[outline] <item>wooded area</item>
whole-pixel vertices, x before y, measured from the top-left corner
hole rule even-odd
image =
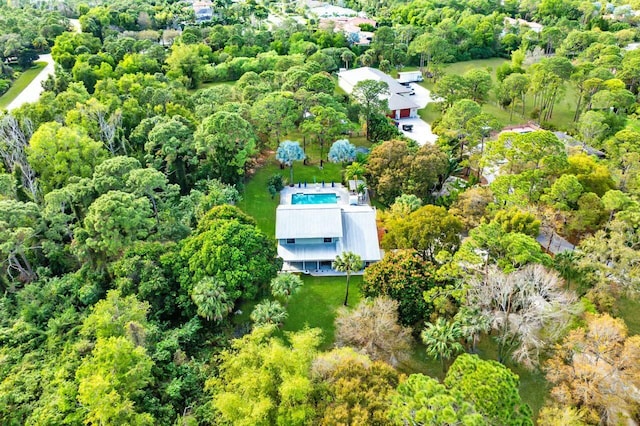
[[[176,1],[37,2],[0,0],[0,94],[41,54],[50,53],[57,64],[39,100],[0,115],[0,424],[350,425],[611,425],[640,423],[640,328],[637,318],[640,283],[640,126],[638,119],[640,80],[640,3],[596,3],[574,0],[463,0],[348,0],[343,4],[376,20],[360,29],[374,33],[370,45],[312,14],[303,2],[215,1],[208,20],[198,19],[192,3]],[[287,185],[350,181],[358,185],[353,192],[375,205],[383,259],[368,266],[355,253],[341,252],[331,267],[344,275],[328,277],[283,273],[274,232],[280,191]],[[356,84],[350,96],[338,86],[338,71],[364,66],[390,73],[418,69],[425,80],[410,84],[431,90],[436,100],[420,111],[439,139],[421,144],[407,137],[389,115],[388,84],[369,80]],[[69,19],[79,19],[82,32],[72,30]]]

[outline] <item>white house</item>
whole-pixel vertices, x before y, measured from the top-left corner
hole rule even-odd
[[[283,270],[310,273],[333,273],[331,264],[342,252],[352,252],[360,256],[366,266],[381,259],[376,222],[376,211],[371,206],[361,204],[351,205],[349,192],[341,188],[304,189],[292,188],[285,188],[281,194],[281,202],[276,211],[276,234],[278,255],[283,259]],[[335,194],[334,202],[318,204],[313,201],[314,196],[327,196]],[[309,204],[295,204],[295,197],[304,197]]]
[[[387,83],[389,91],[387,99],[389,104],[389,116],[396,119],[403,118],[414,118],[418,116],[417,111],[420,107],[409,97],[414,93],[414,89],[403,85],[382,71],[368,67],[362,67],[349,70],[340,71],[338,75],[339,79],[339,85],[346,93],[351,94],[355,85],[360,82],[366,80],[383,81]]]

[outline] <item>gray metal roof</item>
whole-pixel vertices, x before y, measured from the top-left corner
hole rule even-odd
[[[361,67],[348,70],[344,70],[339,73],[339,77],[345,80],[353,88],[358,82],[366,80],[383,81],[387,83],[390,93],[393,94],[410,93],[412,89],[404,86],[399,83],[389,75],[377,69],[369,67]]]
[[[392,94],[388,100],[388,106],[391,111],[406,109],[416,109],[420,107],[409,98],[398,94]]]
[[[353,209],[346,209],[343,213],[343,232],[342,247],[339,248],[341,252],[352,252],[358,254],[363,261],[379,261],[381,257],[379,246],[376,222],[376,212],[372,209],[363,209],[355,208]]]
[[[336,205],[325,206],[317,205],[281,205],[277,208],[276,215],[276,239],[301,238],[314,238],[343,237],[343,230],[341,208]]]
[[[287,262],[312,261],[321,261],[334,260],[338,254],[337,244],[335,243],[307,244],[279,244],[277,249],[279,258],[280,257]]]

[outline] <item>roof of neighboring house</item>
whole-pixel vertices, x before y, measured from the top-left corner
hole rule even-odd
[[[406,109],[416,109],[420,107],[409,98],[401,95],[396,94],[392,94],[388,99],[388,106],[391,111]]]
[[[343,237],[341,208],[337,205],[328,205],[326,206],[314,204],[315,205],[281,205],[277,208],[276,217],[276,239],[303,238]]]
[[[523,19],[520,18],[516,19],[508,17],[504,17],[504,22],[508,23],[513,26],[517,26],[521,25],[529,27],[529,28],[535,32],[541,32],[544,27],[543,25],[535,22],[527,21]]]
[[[390,76],[377,69],[369,67],[362,67],[341,71],[338,78],[343,80],[353,87],[360,81],[368,80],[383,81],[387,83],[391,94],[398,94],[409,93],[412,89],[402,85]]]

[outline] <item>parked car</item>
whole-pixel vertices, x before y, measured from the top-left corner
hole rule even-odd
[[[411,132],[413,128],[413,125],[411,124],[403,124],[402,126],[402,130],[405,131]]]

